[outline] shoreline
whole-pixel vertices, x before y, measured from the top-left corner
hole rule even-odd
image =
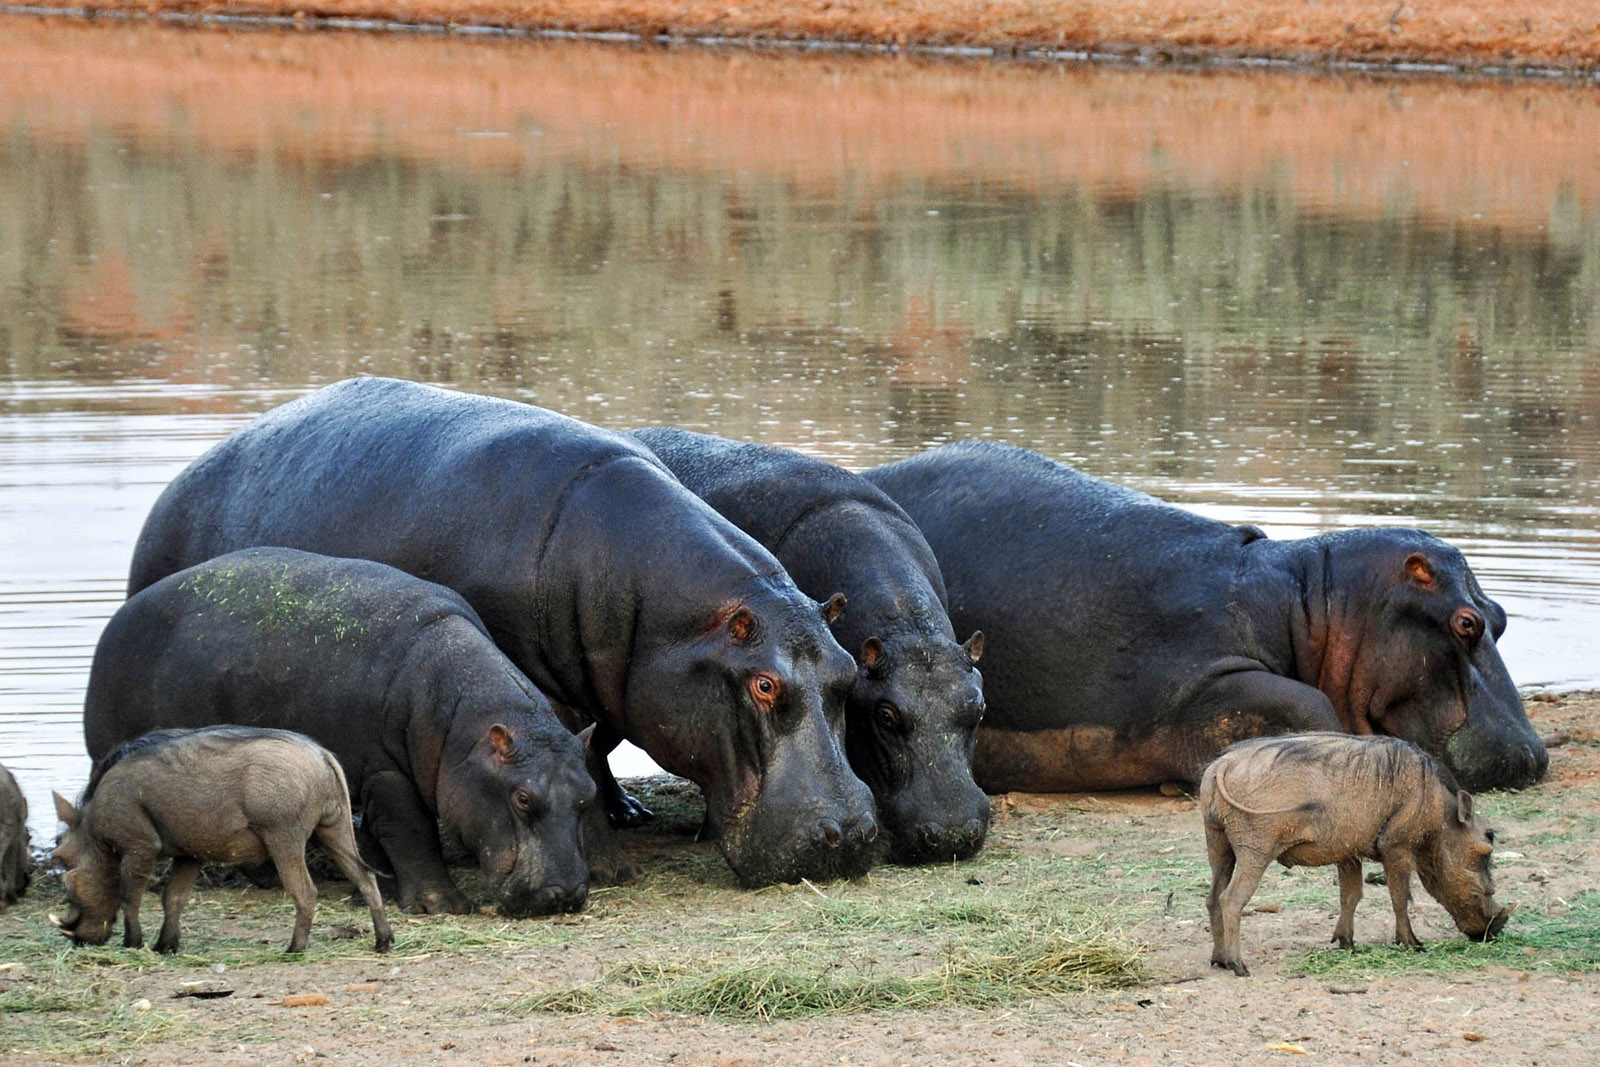
[[[1545,0],[1512,0],[1487,13],[1462,3],[1420,13],[1410,6],[1359,2],[1324,11],[1312,2],[1301,8],[1274,0],[1246,0],[1221,10],[1189,0],[1131,3],[1126,0],[1089,0],[1046,6],[1015,0],[965,0],[927,11],[920,0],[889,0],[859,8],[848,0],[752,0],[746,4],[687,0],[584,0],[580,3],[500,0],[90,0],[70,5],[0,3],[0,15],[223,28],[253,28],[597,41],[656,46],[1107,64],[1157,68],[1259,69],[1600,81],[1600,0],[1558,4]]]

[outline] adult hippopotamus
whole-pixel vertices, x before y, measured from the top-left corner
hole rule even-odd
[[[849,769],[843,750],[844,703],[855,664],[827,631],[832,609],[802,595],[772,555],[683,487],[640,442],[536,407],[396,380],[363,377],[337,383],[270,412],[220,443],[180,474],[158,500],[136,545],[130,590],[206,558],[249,545],[274,544],[380,561],[457,590],[478,611],[498,645],[574,726],[594,721],[599,753],[626,737],[649,753],[661,766],[700,785],[707,800],[706,828],[745,884],[862,874],[873,862],[877,830],[870,791]],[[601,764],[601,794],[614,819],[625,822],[639,813]]]
[[[988,826],[989,801],[972,779],[973,746],[984,706],[981,679],[975,665],[983,647],[981,633],[959,643],[946,612],[944,587],[934,555],[908,515],[885,494],[853,472],[790,450],[663,427],[633,431],[688,488],[772,552],[804,593],[818,597],[841,591],[849,604],[834,625],[835,637],[856,656],[857,673],[846,716],[846,750],[854,771],[872,788],[894,860],[906,863],[945,861],[970,855],[980,847]]]
[[[1441,757],[1467,789],[1526,786],[1542,777],[1548,760],[1496,648],[1506,615],[1480,588],[1459,550],[1419,530],[1391,528],[1344,531],[1291,541],[1274,541],[1252,526],[1236,527],[1192,514],[1135,491],[1099,481],[1033,452],[994,443],[951,444],[864,473],[911,514],[931,544],[945,578],[953,623],[983,629],[989,639],[984,671],[989,710],[979,736],[974,774],[985,789],[1063,791],[1198,780],[1201,769],[1232,741],[1256,735],[1321,730],[1398,735]]]
[[[394,872],[399,906],[433,912],[470,910],[445,867],[439,832],[477,860],[504,913],[517,916],[578,909],[585,901],[589,883],[579,820],[599,808],[581,742],[556,716],[550,704],[495,646],[474,610],[453,591],[372,561],[332,558],[289,549],[265,548],[229,553],[171,575],[140,590],[113,615],[96,646],[83,715],[86,746],[97,767],[124,742],[155,729],[223,724],[291,730],[311,737],[336,755],[344,770],[367,850]]]

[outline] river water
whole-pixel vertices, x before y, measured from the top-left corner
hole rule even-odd
[[[1227,520],[1256,522],[1282,538],[1365,524],[1417,524],[1457,543],[1512,618],[1502,652],[1524,688],[1600,685],[1600,93],[1586,86],[840,58],[338,34],[157,30],[11,18],[0,46],[0,756],[24,782],[37,839],[54,835],[48,791],[82,788],[81,698],[95,639],[120,599],[133,539],[161,486],[210,444],[274,404],[353,373],[384,373],[527,400],[614,428],[664,422],[791,446],[862,467],[964,436],[1009,440]],[[636,753],[619,758],[623,773],[648,767]]]

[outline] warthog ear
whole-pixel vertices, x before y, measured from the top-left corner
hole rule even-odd
[[[820,603],[821,613],[826,623],[832,625],[842,614],[847,604],[847,598],[841,593],[836,592],[827,600]]]
[[[81,815],[80,811],[57,792],[52,791],[52,795],[55,805],[59,820],[67,824],[69,828],[75,827]]]
[[[744,644],[750,639],[755,628],[755,619],[749,610],[740,607],[729,619],[727,626],[727,631],[734,642],[738,644]]]
[[[1457,797],[1457,819],[1463,825],[1469,824],[1473,816],[1473,796],[1465,790],[1458,790]]]
[[[971,665],[976,665],[980,659],[984,650],[984,637],[981,630],[976,630],[962,646]]]
[[[1433,567],[1425,556],[1419,553],[1414,553],[1407,558],[1404,564],[1404,568],[1409,579],[1418,587],[1430,591],[1437,587]]]
[[[869,677],[880,677],[887,668],[887,655],[881,640],[875,636],[871,636],[864,641],[860,652],[857,657],[857,661],[860,667]]]
[[[497,723],[492,725],[488,733],[489,741],[495,757],[502,760],[509,760],[515,755],[517,747],[516,740],[510,731],[504,725]]]

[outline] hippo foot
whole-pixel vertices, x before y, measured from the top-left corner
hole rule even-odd
[[[616,795],[607,806],[607,815],[611,826],[619,828],[630,828],[639,826],[655,819],[655,813],[646,807],[635,797],[619,789]]]
[[[409,902],[404,899],[399,900],[400,910],[416,914],[468,914],[474,910],[460,892],[430,891],[421,894]]]

